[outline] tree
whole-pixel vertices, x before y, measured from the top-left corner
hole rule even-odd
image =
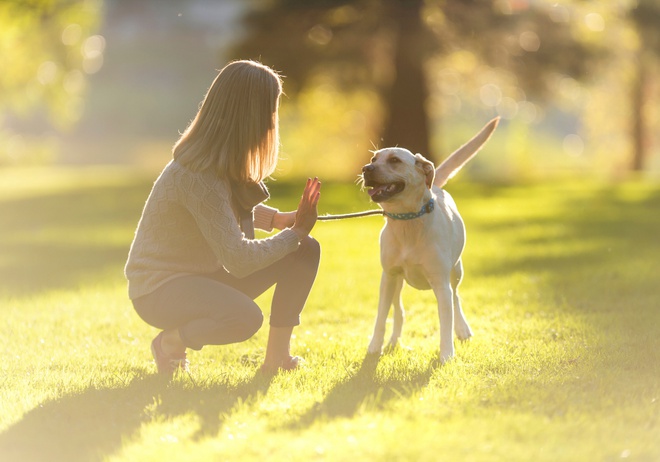
[[[45,111],[51,124],[58,128],[65,128],[77,120],[81,114],[82,98],[85,87],[85,75],[97,71],[102,62],[103,37],[92,35],[100,20],[101,0],[5,0],[0,5],[0,94],[0,115],[6,115],[0,119],[0,136],[12,138],[7,122],[9,118],[26,117]],[[0,152],[0,158],[17,157],[15,152]]]
[[[521,0],[514,2],[493,2],[489,0],[448,0],[441,2],[418,0],[273,0],[252,11],[245,18],[247,33],[233,50],[233,57],[253,57],[284,71],[289,81],[289,92],[294,92],[307,84],[314,74],[320,72],[331,75],[345,88],[366,87],[375,88],[382,98],[385,113],[381,127],[383,144],[405,146],[430,157],[427,107],[428,77],[424,69],[430,57],[446,55],[458,49],[467,49],[480,59],[499,69],[506,69],[517,76],[520,87],[532,97],[547,98],[552,95],[548,90],[551,76],[561,72],[579,79],[587,76],[592,56],[598,56],[596,48],[582,43],[574,38],[568,18],[568,7],[549,3]]]
[[[632,149],[631,169],[638,172],[644,170],[650,145],[649,126],[647,118],[649,101],[650,103],[649,89],[653,74],[653,65],[660,53],[660,5],[654,0],[641,0],[630,10],[629,17],[639,37],[640,44],[636,54],[636,74],[631,93],[632,122],[631,132],[633,151]]]

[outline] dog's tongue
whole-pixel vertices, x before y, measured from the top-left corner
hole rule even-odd
[[[370,197],[372,197],[379,192],[386,188],[386,186],[376,186],[378,187],[373,187],[373,188],[367,191]]]

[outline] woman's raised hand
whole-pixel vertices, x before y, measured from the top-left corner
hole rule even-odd
[[[316,223],[318,215],[317,206],[320,196],[321,183],[317,178],[312,179],[308,179],[296,213],[295,222],[291,229],[296,232],[300,240],[309,234]]]

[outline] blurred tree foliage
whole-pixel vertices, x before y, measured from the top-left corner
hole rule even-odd
[[[379,93],[384,112],[380,126],[382,145],[400,145],[430,157],[428,119],[429,79],[427,69],[430,60],[463,54],[464,58],[485,62],[497,71],[514,76],[519,101],[530,99],[541,101],[552,97],[558,74],[584,80],[597,61],[607,54],[598,43],[583,40],[575,31],[572,16],[572,2],[505,0],[269,0],[262,2],[245,17],[247,33],[233,51],[233,57],[258,59],[282,71],[287,77],[287,91],[292,94],[303,88],[318,74],[331,77],[342,88],[368,88]],[[500,93],[482,98],[494,108],[502,98]]]
[[[0,137],[5,139],[0,154],[0,162],[18,160],[29,151],[25,137],[11,132],[11,124],[17,124],[16,120],[43,113],[48,123],[59,129],[70,127],[81,115],[87,75],[97,72],[103,63],[104,38],[93,34],[100,24],[102,4],[100,0],[1,0],[0,5],[0,95]]]

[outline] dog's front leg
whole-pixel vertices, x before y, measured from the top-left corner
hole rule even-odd
[[[399,339],[401,337],[403,324],[405,319],[405,315],[402,302],[401,295],[404,280],[402,276],[397,276],[394,282],[394,291],[392,300],[393,302],[393,323],[392,334],[387,349],[396,347]]]
[[[383,271],[381,279],[379,300],[377,316],[371,341],[368,348],[368,353],[373,354],[381,354],[386,327],[386,322],[396,289],[396,281],[400,276]]]
[[[443,363],[450,359],[454,356],[453,333],[454,322],[453,297],[453,293],[449,278],[441,278],[441,280],[430,281],[437,300],[440,326],[440,359]]]

